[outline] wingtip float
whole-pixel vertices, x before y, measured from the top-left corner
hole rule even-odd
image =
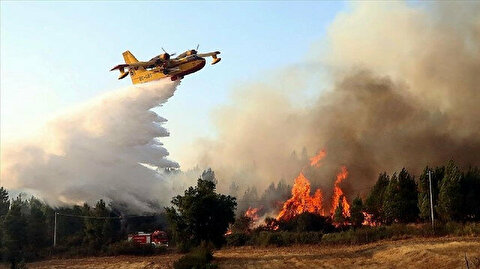
[[[204,67],[206,63],[206,57],[212,57],[212,65],[216,64],[222,59],[216,56],[221,52],[217,51],[206,53],[197,53],[198,47],[197,45],[197,49],[188,50],[174,58],[175,53],[171,54],[167,53],[164,49],[164,53],[154,57],[148,61],[138,61],[129,50],[122,53],[126,64],[120,64],[112,68],[110,71],[119,70],[120,74],[118,79],[122,79],[129,75],[130,75],[133,84],[144,83],[168,77],[170,77],[172,81],[183,78],[184,76],[198,71]]]

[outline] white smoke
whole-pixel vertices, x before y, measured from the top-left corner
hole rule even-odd
[[[177,168],[179,164],[166,158],[169,154],[157,138],[169,136],[168,132],[162,125],[166,120],[150,110],[162,104],[172,97],[179,83],[163,80],[136,86],[132,86],[108,93],[57,117],[50,121],[40,133],[4,146],[1,152],[1,174],[2,184],[8,189],[19,190],[34,194],[52,204],[93,202],[101,198],[120,203],[127,204],[130,210],[141,211],[149,211],[151,201],[171,199],[170,194],[162,187],[165,177],[154,169]]]

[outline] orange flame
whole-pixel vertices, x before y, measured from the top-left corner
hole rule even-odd
[[[364,216],[364,220],[362,224],[362,225],[369,226],[378,226],[381,224],[379,223],[374,221],[373,219],[373,215],[366,212],[362,212]]]
[[[310,188],[310,183],[303,173],[302,171],[295,180],[295,182],[292,188],[292,197],[284,203],[283,207],[279,214],[277,215],[276,219],[279,220],[283,219],[286,220],[290,219],[295,216],[303,213],[308,212],[323,215],[322,202],[322,193],[320,189],[317,189],[314,195],[310,197],[311,186]]]
[[[323,195],[321,189],[316,190],[313,196],[310,195],[311,187],[309,180],[305,176],[302,170],[295,180],[292,190],[292,196],[283,205],[282,209],[277,216],[275,220],[288,220],[297,215],[308,212],[320,215],[325,215],[325,210],[322,203]],[[345,180],[348,176],[348,172],[346,167],[342,166],[341,171],[337,174],[334,186],[331,204],[329,213],[330,213],[332,217],[339,204],[341,201],[343,208],[343,214],[346,218],[350,216],[350,205],[347,200],[343,191],[340,186],[341,182]],[[315,157],[310,158],[310,167],[320,167],[320,162],[326,155],[326,150],[320,150]]]
[[[310,159],[310,166],[314,167],[314,166],[318,167],[320,166],[319,162],[326,156],[326,152],[325,149],[323,149],[317,153],[317,155],[311,158]]]
[[[349,217],[350,215],[350,207],[343,191],[339,186],[341,182],[347,178],[348,174],[347,168],[343,165],[341,171],[338,175],[337,173],[336,179],[334,185],[334,192],[332,198],[332,203],[330,213],[334,214],[339,204],[340,199],[342,199],[343,213],[344,216]]]
[[[254,222],[258,221],[259,217],[257,214],[260,209],[259,208],[255,208],[249,207],[245,213],[244,216],[248,217],[248,218],[252,219],[253,223]]]

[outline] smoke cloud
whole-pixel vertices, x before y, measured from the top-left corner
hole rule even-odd
[[[438,165],[452,159],[463,165],[480,165],[480,21],[480,4],[471,2],[449,3],[429,3],[424,6],[411,6],[406,3],[395,2],[381,3],[353,3],[348,11],[338,15],[329,28],[327,39],[313,48],[309,55],[317,55],[314,63],[307,61],[303,68],[291,67],[297,72],[283,72],[273,80],[241,87],[234,92],[231,103],[215,111],[214,121],[218,132],[218,138],[198,141],[203,149],[193,154],[192,161],[214,169],[225,190],[232,181],[245,187],[253,185],[262,190],[273,181],[285,179],[290,183],[312,156],[320,149],[325,149],[327,154],[320,168],[306,174],[318,186],[329,189],[343,164],[349,169],[349,178],[342,185],[350,195],[366,193],[381,171],[393,172],[405,167],[416,174],[427,165]],[[318,77],[320,73],[328,77],[322,84]],[[295,81],[300,83],[286,87],[285,81]],[[316,98],[311,98],[312,91]]]
[[[41,133],[29,139],[23,139],[2,148],[2,157],[1,176],[3,185],[7,188],[21,190],[35,195],[52,204],[94,202],[101,198],[120,204],[127,204],[130,211],[150,211],[155,201],[163,200],[167,201],[172,197],[169,192],[171,184],[167,182],[165,176],[154,169],[177,168],[179,164],[168,159],[168,152],[156,138],[168,136],[168,131],[161,125],[167,120],[149,110],[164,103],[174,94],[178,83],[163,80],[151,83],[132,86],[111,92],[59,116],[50,121]]]

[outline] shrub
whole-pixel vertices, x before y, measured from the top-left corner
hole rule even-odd
[[[259,237],[259,244],[262,246],[266,246],[273,245],[280,246],[285,245],[285,244],[281,235],[280,232],[260,232]]]
[[[335,233],[325,234],[322,238],[322,243],[333,244],[360,244],[372,242],[391,237],[392,235],[392,230],[387,229],[387,227],[382,226],[380,227],[365,227],[358,229],[348,229],[350,230]]]
[[[319,232],[290,232],[268,231],[263,231],[252,235],[250,242],[251,244],[265,246],[288,246],[294,244],[316,244],[320,243],[322,239],[323,233]]]
[[[480,236],[480,223],[468,223],[463,226],[463,235],[476,236]]]
[[[447,222],[444,226],[445,233],[447,234],[459,236],[475,236],[480,235],[480,223],[466,223],[464,224],[456,222]]]
[[[233,233],[227,236],[226,237],[227,245],[230,246],[241,246],[246,245],[249,240],[250,240],[250,236],[248,234],[244,233]]]
[[[317,244],[321,242],[323,235],[323,233],[319,232],[306,232],[302,233],[295,233],[294,236],[296,245],[297,244]]]
[[[114,243],[108,246],[104,252],[108,255],[138,255],[140,256],[157,254],[166,252],[166,247],[156,247],[151,244],[137,244],[133,242],[125,241]]]
[[[289,220],[283,220],[276,223],[279,227],[279,230],[297,232],[308,232],[312,231],[328,233],[329,232],[333,232],[335,229],[331,222],[330,218],[311,213],[306,212],[292,218]]]
[[[191,268],[200,269],[210,269],[217,268],[217,265],[209,262],[214,258],[210,249],[210,248],[205,246],[205,244],[201,244],[203,245],[194,249],[189,253],[185,255],[181,258],[179,260],[175,261],[173,265],[175,269],[193,269]]]

